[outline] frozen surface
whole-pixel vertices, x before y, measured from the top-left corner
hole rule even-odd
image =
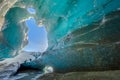
[[[17,56],[20,50],[27,44],[27,40],[26,36],[28,32],[28,28],[26,27],[25,22],[28,18],[33,17],[36,21],[36,23],[41,24],[41,22],[45,25],[47,30],[48,36],[48,48],[41,58],[37,59],[36,58],[33,51],[32,57],[35,57],[35,59],[31,61],[27,62],[24,62],[23,66],[35,68],[39,69],[43,69],[46,66],[52,66],[56,72],[60,72],[81,71],[92,71],[103,70],[107,70],[120,69],[120,60],[119,62],[120,56],[120,36],[119,38],[120,32],[120,5],[119,0],[87,0],[89,1],[81,0],[28,0],[19,0],[14,6],[11,10],[8,6],[7,9],[3,8],[0,4],[0,13],[3,13],[4,15],[0,16],[1,24],[3,24],[5,18],[5,22],[0,33],[0,57],[1,61],[2,59],[15,56],[15,53]],[[35,14],[30,14],[27,10],[26,8],[32,7],[31,6],[36,10]],[[9,10],[6,15],[2,12]],[[20,7],[23,6],[25,7]]]

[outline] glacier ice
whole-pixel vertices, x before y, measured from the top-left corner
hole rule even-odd
[[[47,50],[40,59],[37,59],[27,63],[22,64],[22,65],[41,69],[45,66],[51,66],[53,67],[55,71],[62,72],[66,71],[87,70],[100,70],[119,69],[120,67],[120,62],[119,60],[120,56],[119,51],[120,53],[120,37],[119,39],[120,31],[120,10],[119,12],[120,5],[119,0],[92,0],[94,1],[88,0],[87,2],[84,0],[38,0],[18,0],[18,2],[16,2],[12,8],[6,8],[9,9],[9,10],[5,16],[0,16],[1,24],[3,24],[5,18],[5,23],[8,22],[4,29],[4,24],[2,27],[3,29],[1,33],[3,37],[1,42],[0,43],[0,59],[3,59],[9,57],[13,57],[13,53],[17,53],[18,54],[21,49],[27,44],[27,40],[24,41],[25,35],[27,32],[27,28],[25,25],[24,21],[30,17],[34,17],[39,24],[39,21],[43,21],[42,23],[45,25],[48,33],[48,39],[49,45]],[[34,15],[28,13],[26,9],[32,6],[36,11],[36,14]],[[4,44],[4,42],[2,41],[4,41],[9,44]],[[2,13],[1,9],[0,13]]]

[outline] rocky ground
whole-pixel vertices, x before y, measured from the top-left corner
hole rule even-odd
[[[64,74],[60,74],[54,73],[44,75],[37,80],[120,80],[120,70],[115,70],[113,71],[104,71],[90,72],[72,72]]]

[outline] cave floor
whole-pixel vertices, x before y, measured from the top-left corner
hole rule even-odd
[[[120,70],[117,70],[113,71],[104,71],[90,72],[72,72],[64,74],[47,74],[39,78],[38,80],[40,79],[41,80],[120,80]]]
[[[110,71],[96,71],[92,72],[94,71],[88,72],[71,72],[63,74],[61,73],[62,74],[58,73],[51,73],[43,75],[42,73],[34,71],[27,71],[23,72],[25,71],[18,73],[20,74],[24,74],[25,76],[19,79],[16,80],[120,80],[120,70],[112,70]]]

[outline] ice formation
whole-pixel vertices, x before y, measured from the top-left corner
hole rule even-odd
[[[32,16],[33,17],[34,17],[39,24],[39,21],[43,21],[42,24],[44,24],[46,27],[48,34],[48,43],[49,43],[47,51],[44,54],[40,59],[35,59],[27,63],[27,62],[21,65],[42,69],[47,65],[48,65],[53,67],[55,72],[56,71],[61,72],[81,70],[100,70],[115,69],[119,69],[120,67],[120,60],[119,62],[120,56],[120,36],[119,38],[120,32],[120,10],[119,12],[120,5],[119,0],[87,0],[17,0],[9,0],[9,3],[7,0],[4,0],[0,1],[0,26],[1,30],[0,37],[0,58],[1,60],[5,58],[11,57],[15,57],[15,56],[21,53],[21,49],[27,44],[27,40],[25,39],[25,35],[27,32],[27,28],[25,24],[24,20],[27,19]],[[36,11],[35,15],[28,13],[26,9],[30,7],[33,7]],[[34,53],[32,55],[34,58]],[[20,21],[23,20],[22,22]]]

